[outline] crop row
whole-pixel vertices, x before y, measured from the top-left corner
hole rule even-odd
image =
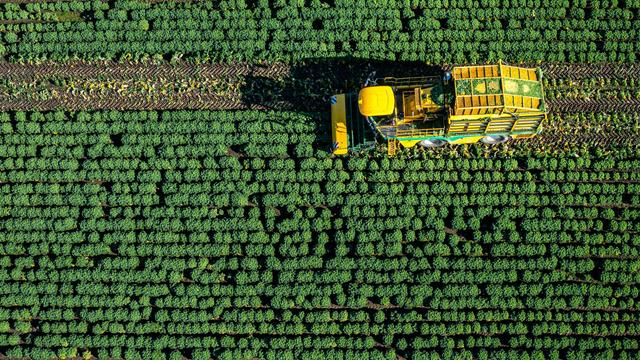
[[[560,1],[535,5],[535,19],[531,15],[528,1],[523,8],[516,2],[508,2],[495,6],[494,2],[448,1],[433,3],[398,4],[394,2],[371,8],[358,3],[341,3],[334,7],[325,7],[318,3],[301,6],[282,3],[271,8],[266,2],[250,10],[242,1],[215,8],[210,2],[171,2],[145,3],[137,1],[107,2],[95,1],[90,3],[7,5],[6,22],[0,25],[0,30],[5,32],[0,53],[13,59],[44,59],[67,60],[78,56],[85,59],[153,56],[157,58],[185,56],[208,60],[298,59],[348,56],[397,60],[420,60],[432,63],[478,61],[482,60],[599,62],[608,61],[634,62],[638,55],[637,41],[639,31],[634,4],[627,2],[623,5],[608,4],[602,8]]]
[[[41,358],[80,356],[174,359],[183,356],[196,359],[250,357],[276,358],[365,357],[377,359],[448,356],[502,359],[521,357],[577,359],[597,354],[621,359],[637,353],[640,250],[640,163],[637,149],[629,148],[606,154],[587,153],[580,156],[526,156],[485,158],[482,153],[453,157],[436,152],[439,157],[387,157],[371,152],[348,158],[332,157],[315,147],[322,131],[315,116],[289,112],[150,111],[146,112],[103,111],[72,113],[58,111],[0,113],[0,324],[0,346],[6,356]],[[597,123],[609,122],[613,115],[594,115]],[[620,115],[619,124],[634,120],[626,115]]]
[[[69,113],[57,112],[0,113],[0,132],[7,152],[15,152],[61,159],[87,153],[126,158],[139,157],[145,154],[160,154],[166,152],[180,156],[204,156],[210,154],[225,154],[231,149],[239,156],[270,158],[285,157],[326,157],[329,146],[327,117],[317,113],[269,112],[245,111],[236,113],[216,111],[138,111],[126,112],[104,111]],[[542,135],[532,139],[510,142],[503,146],[490,147],[479,145],[467,147],[449,147],[424,151],[418,148],[402,152],[401,158],[480,157],[512,155],[527,157],[534,154],[585,154],[601,152],[600,148],[623,153],[625,158],[633,158],[638,147],[636,132],[639,115],[629,108],[627,113],[572,113],[550,114]],[[269,148],[263,144],[273,144]]]

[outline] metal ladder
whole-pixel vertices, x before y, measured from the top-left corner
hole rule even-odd
[[[397,140],[395,139],[388,138],[388,156],[395,156],[397,148]]]

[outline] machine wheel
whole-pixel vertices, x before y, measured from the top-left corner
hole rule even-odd
[[[481,139],[481,143],[482,142],[486,144],[499,144],[507,141],[511,138],[510,136],[498,135],[492,135],[490,136],[486,136]]]
[[[423,147],[430,148],[440,147],[443,146],[447,144],[447,141],[440,139],[435,139],[431,140],[422,140],[417,144]]]

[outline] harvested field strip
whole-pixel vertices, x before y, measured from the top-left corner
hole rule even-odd
[[[286,110],[320,111],[326,107],[326,96],[315,95],[319,102],[311,103],[294,99],[283,99],[277,94],[266,94],[262,101],[256,102],[244,100],[245,95],[236,89],[230,89],[221,93],[217,91],[206,91],[200,92],[196,89],[186,90],[182,93],[176,92],[169,94],[160,90],[148,90],[152,92],[133,94],[131,88],[124,92],[119,93],[117,89],[105,89],[85,93],[71,89],[67,91],[60,89],[52,88],[36,93],[17,96],[6,94],[0,94],[0,110],[51,110],[56,109],[79,110],[114,109],[124,110],[161,109],[207,109],[211,110],[250,109],[261,109],[280,108]],[[569,113],[578,111],[611,113],[632,111],[640,108],[640,100],[636,99],[623,100],[611,99],[594,100],[574,99],[548,99],[547,103],[551,113]],[[249,97],[253,100],[261,94],[254,94]]]
[[[47,61],[42,63],[26,64],[0,62],[0,78],[15,80],[29,80],[46,78],[65,77],[79,79],[106,77],[116,79],[155,78],[164,78],[169,79],[191,77],[226,78],[250,74],[254,76],[279,77],[288,75],[291,66],[283,63],[274,63],[266,65],[244,63],[226,64],[194,64],[182,61],[175,64],[170,64],[166,62],[156,63],[149,61],[137,62],[94,61],[90,62],[84,61],[55,62]]]
[[[326,71],[333,67],[346,67],[353,77],[367,71],[379,70],[380,75],[402,75],[423,73],[436,69],[417,62],[402,63],[356,60],[349,62],[342,60],[311,60],[293,65],[281,62],[259,63],[254,64],[245,62],[227,63],[193,63],[185,61],[177,61],[173,63],[162,61],[143,60],[135,62],[129,61],[94,61],[75,60],[64,62],[45,61],[40,63],[26,64],[1,61],[0,66],[0,78],[23,80],[30,80],[35,78],[56,77],[91,78],[108,75],[115,78],[162,77],[169,78],[191,76],[229,77],[250,74],[254,76],[279,77],[289,75],[293,69],[306,69],[308,73],[324,78],[331,74]],[[518,66],[531,67],[540,66],[546,79],[564,79],[577,80],[591,78],[640,78],[640,64],[621,64],[613,63],[597,64],[563,63],[529,64],[525,63]],[[449,65],[442,68],[450,68],[456,65]]]
[[[290,66],[282,63],[266,64],[193,64],[181,61],[176,64],[144,62],[140,64],[128,62],[118,63],[109,61],[95,62],[76,61],[67,63],[16,64],[4,62],[0,64],[0,110],[25,110],[30,108],[39,110],[67,108],[73,110],[116,108],[121,109],[170,109],[189,108],[210,109],[271,108],[279,103],[290,110],[318,111],[323,110],[330,94],[356,90],[370,71],[377,68],[380,76],[401,74],[410,75],[435,73],[436,69],[417,64],[371,63],[358,63],[343,67],[341,62],[308,63]],[[549,64],[545,89],[551,112],[571,112],[577,110],[609,112],[620,112],[639,106],[640,82],[639,66],[608,65],[599,66],[587,79],[555,78],[554,71],[565,77],[574,68],[578,78],[584,74],[584,65]],[[620,79],[598,78],[609,75],[609,71],[628,76]],[[332,68],[338,69],[332,74]]]
[[[633,111],[640,109],[640,100],[635,99],[625,100],[617,100],[613,99],[599,100],[564,99],[551,99],[546,101],[550,108],[550,111],[556,113],[581,111],[588,112],[604,112],[609,113]]]
[[[75,111],[82,110],[98,110],[102,109],[127,110],[154,110],[187,109],[230,110],[255,109],[257,110],[280,109],[292,108],[290,104],[284,104],[274,103],[270,105],[266,104],[249,104],[236,100],[231,100],[221,96],[212,95],[194,96],[175,96],[171,98],[150,98],[143,96],[130,95],[122,96],[108,96],[85,99],[75,96],[66,94],[56,99],[40,100],[8,100],[0,102],[0,110],[20,110],[24,111],[67,110]]]

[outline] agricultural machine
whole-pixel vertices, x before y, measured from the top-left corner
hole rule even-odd
[[[405,148],[416,146],[435,147],[447,144],[464,144],[480,142],[495,144],[514,138],[530,138],[540,133],[547,111],[544,98],[541,69],[517,68],[500,62],[495,65],[467,66],[456,67],[437,76],[398,78],[391,77],[377,78],[372,74],[358,93],[337,94],[331,97],[331,116],[333,153],[339,155],[371,146],[380,138],[386,140],[388,153],[393,157],[400,145]]]

